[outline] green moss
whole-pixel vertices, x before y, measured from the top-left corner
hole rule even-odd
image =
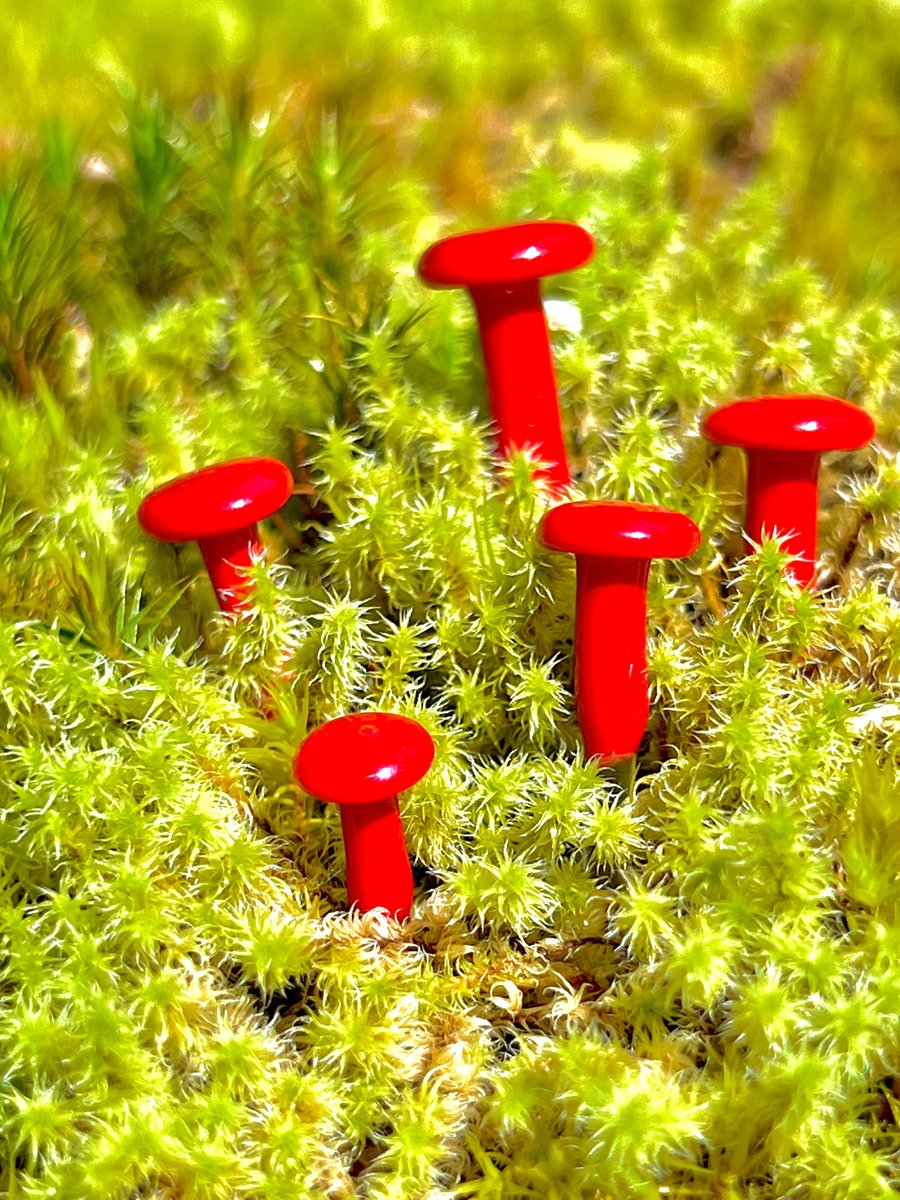
[[[814,5],[802,19],[762,3],[700,13],[663,0],[644,6],[454,8],[457,33],[434,59],[418,12],[353,5],[315,29],[279,11],[259,24],[241,4],[175,17],[166,5],[90,58],[109,22],[98,10],[50,28],[5,17],[7,56],[22,79],[67,50],[84,85],[67,120],[22,122],[0,178],[0,729],[0,1071],[0,1170],[11,1198],[515,1200],[535,1197],[868,1200],[897,1190],[900,1023],[897,824],[900,654],[900,422],[893,180],[877,151],[896,123],[890,5]],[[427,292],[413,274],[418,253],[451,227],[536,216],[569,216],[595,233],[598,254],[586,268],[552,281],[553,342],[576,496],[650,500],[689,512],[705,533],[693,558],[653,565],[649,599],[651,722],[632,778],[584,761],[572,698],[573,562],[536,545],[535,528],[552,499],[533,481],[529,459],[494,460],[472,313],[464,296]],[[347,912],[339,815],[298,790],[290,761],[308,729],[363,706],[414,714],[435,736],[435,767],[401,802],[418,883],[408,926]],[[699,437],[701,415],[734,394],[805,388],[852,396],[877,419],[877,445],[824,461],[818,591],[799,595],[785,582],[778,543],[743,557],[740,456]],[[291,464],[299,489],[266,534],[253,607],[232,622],[218,615],[197,549],[148,542],[134,519],[142,495],[162,480],[218,458],[271,453]],[[136,69],[158,21],[183,34],[179,52]],[[220,54],[215,78],[199,85],[187,73],[201,45]],[[502,54],[512,17],[527,55]],[[61,84],[49,79],[44,102],[60,107]],[[249,63],[269,65],[254,88]]]

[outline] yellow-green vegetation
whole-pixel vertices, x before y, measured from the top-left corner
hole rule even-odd
[[[888,1],[816,3],[794,13],[775,3],[521,4],[270,6],[264,19],[246,5],[100,5],[0,14],[6,128],[0,174],[0,879],[0,1179],[11,1200],[876,1200],[900,1188],[900,267],[896,223],[899,9]],[[523,458],[493,462],[474,322],[464,296],[426,291],[414,263],[435,236],[478,223],[541,217],[577,219],[597,238],[595,260],[547,289],[570,306],[552,333],[576,495],[653,501],[689,512],[705,534],[696,556],[653,566],[649,604],[653,713],[633,780],[583,760],[571,693],[574,564],[537,546],[534,531],[549,503]],[[346,913],[339,815],[299,792],[290,762],[307,729],[364,706],[414,714],[435,736],[436,766],[401,803],[417,881],[409,924]],[[701,415],[739,393],[827,391],[862,403],[879,426],[875,446],[825,462],[818,591],[799,594],[784,582],[778,544],[742,557],[740,457],[699,437]],[[134,519],[145,492],[181,471],[243,454],[275,454],[293,468],[298,492],[269,528],[254,606],[232,622],[219,616],[197,549],[149,543]]]

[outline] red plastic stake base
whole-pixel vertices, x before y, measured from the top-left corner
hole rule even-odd
[[[818,493],[818,478],[820,455],[802,451],[751,451],[747,452],[748,473],[745,529],[749,552],[768,538],[779,535],[783,540],[783,549],[794,557],[785,568],[786,576],[803,589],[811,587],[815,579],[817,551]]]
[[[341,818],[347,864],[346,879],[349,903],[363,912],[382,907],[393,917],[402,921],[409,916],[413,894],[413,878],[396,798],[362,805],[346,805],[341,807]]]
[[[506,457],[515,449],[530,448],[547,465],[534,473],[558,495],[571,484],[558,404],[557,390],[549,344],[549,337],[538,281],[524,281],[511,285],[496,285],[473,288],[471,293],[479,320],[489,395],[499,451]]]
[[[648,693],[646,643],[646,592],[650,565],[648,560],[620,559],[600,559],[584,556],[577,561],[575,657],[575,689],[576,709],[587,755],[612,763],[637,753],[646,727],[650,709]]]
[[[256,525],[242,529],[213,538],[205,539],[198,543],[220,608],[225,613],[235,613],[246,605],[252,590],[252,584],[248,576],[248,569],[263,556],[263,548]]]

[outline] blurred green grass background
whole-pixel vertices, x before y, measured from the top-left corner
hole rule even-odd
[[[539,162],[600,176],[621,169],[648,143],[665,148],[677,200],[703,230],[731,193],[751,178],[769,180],[783,201],[792,251],[819,264],[838,288],[895,295],[900,287],[900,238],[896,216],[900,194],[900,7],[891,0],[814,0],[799,6],[756,0],[693,4],[680,0],[573,0],[386,4],[363,0],[286,4],[120,0],[70,5],[49,1],[0,11],[0,124],[5,154],[60,120],[92,151],[114,144],[123,95],[160,93],[170,104],[202,106],[205,97],[224,94],[236,112],[277,112],[292,127],[325,110],[356,129],[377,133],[383,161],[433,186],[436,201],[461,214],[490,218],[510,181]]]

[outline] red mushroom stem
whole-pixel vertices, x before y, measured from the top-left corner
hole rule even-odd
[[[410,912],[413,894],[413,878],[396,796],[385,800],[356,805],[343,805],[340,812],[346,859],[346,881],[349,903],[363,912],[382,907],[399,920],[405,920]]]
[[[499,451],[506,457],[515,449],[529,446],[545,465],[534,473],[556,494],[563,492],[571,481],[561,423],[549,335],[538,281],[526,280],[514,284],[473,287],[471,293],[478,321],[491,408]]]
[[[574,685],[577,714],[587,757],[614,762],[636,753],[646,728],[650,709],[647,674],[646,631],[649,561],[626,559],[599,559],[592,556],[578,556],[576,568],[576,608]]]
[[[808,588],[814,582],[817,556],[818,476],[821,454],[801,451],[749,450],[747,454],[747,501],[745,521],[748,549],[774,536],[781,537],[784,551],[793,556],[785,567],[785,575],[799,587]]]
[[[254,588],[248,573],[253,563],[263,556],[263,547],[259,534],[258,526],[254,523],[236,531],[210,538],[198,540],[198,544],[220,608],[224,613],[235,613],[246,606]]]

